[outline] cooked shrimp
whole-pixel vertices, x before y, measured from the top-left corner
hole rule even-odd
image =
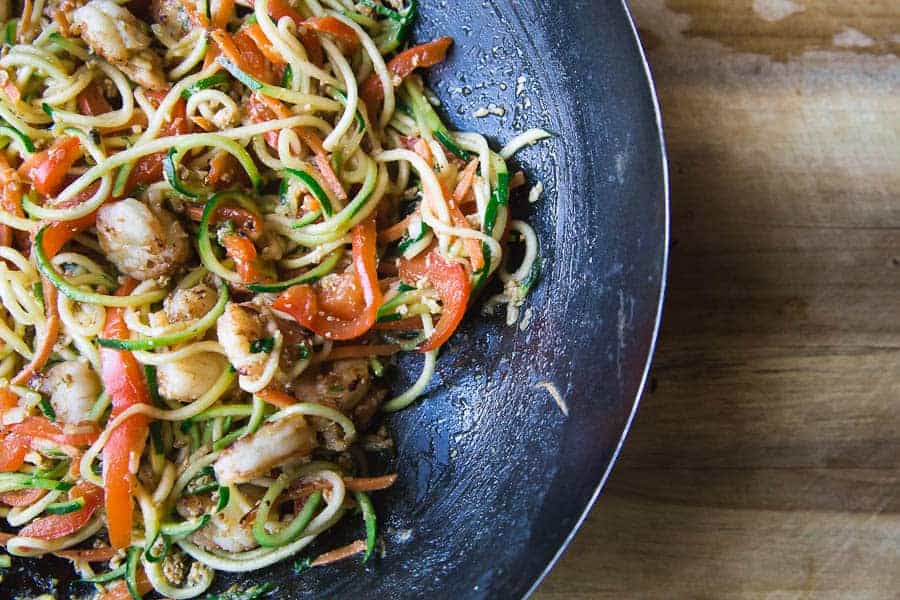
[[[294,415],[264,425],[256,433],[238,440],[223,452],[214,464],[217,480],[223,484],[243,483],[265,474],[270,470],[296,459],[308,456],[316,444],[315,435],[302,415]]]
[[[247,306],[229,303],[217,322],[217,337],[231,363],[240,374],[252,378],[259,377],[262,373],[269,356],[267,352],[253,352],[251,347],[254,342],[272,336],[277,327],[271,317],[267,318],[255,309]]]
[[[216,303],[217,297],[216,292],[204,283],[187,289],[177,289],[164,300],[163,307],[167,318],[170,323],[190,321],[200,318],[207,314]]]
[[[98,212],[97,220],[98,240],[107,258],[123,272],[139,280],[153,279],[172,274],[189,256],[190,250],[187,235],[178,221],[166,209],[158,208],[153,210],[145,204],[133,198],[127,198],[122,201],[104,205]]]
[[[184,4],[186,0],[152,0],[150,8],[150,13],[157,24],[162,27],[163,31],[167,37],[173,40],[180,40],[190,33],[192,25],[189,14],[185,8]]]
[[[68,424],[81,422],[89,419],[90,411],[101,392],[101,384],[97,375],[86,361],[80,360],[70,360],[55,365],[47,371],[40,386],[41,391],[49,395],[49,401],[55,412],[57,421]]]
[[[110,0],[92,0],[83,6],[73,11],[69,16],[71,33],[80,36],[94,52],[113,64],[139,85],[152,89],[164,89],[167,84],[162,69],[160,57],[150,49],[151,39],[145,31],[140,21],[125,8]]]
[[[311,372],[296,381],[292,386],[294,395],[300,401],[324,404],[342,412],[353,419],[358,427],[364,429],[377,411],[385,396],[385,390],[372,388],[372,380],[367,361],[363,359],[348,359],[333,362],[318,372]],[[339,451],[346,450],[347,446],[341,429],[332,420],[313,418],[310,423],[322,435],[325,446],[330,449]]]
[[[227,361],[223,355],[213,352],[201,352],[181,360],[160,364],[157,368],[157,373],[160,395],[165,398],[185,402],[196,400],[211,388],[227,366]]]

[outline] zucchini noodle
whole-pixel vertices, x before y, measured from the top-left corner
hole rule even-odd
[[[515,151],[550,136],[537,128],[518,136],[499,152],[479,133],[453,131],[439,114],[440,103],[423,81],[424,70],[454,51],[445,38],[418,43],[408,38],[419,4],[417,0],[153,1],[139,18],[126,2],[12,0],[0,60],[0,431],[7,452],[0,482],[0,512],[11,532],[5,547],[14,558],[59,553],[101,591],[187,600],[214,590],[216,571],[251,572],[302,554],[332,542],[328,529],[361,506],[361,539],[338,553],[377,547],[376,515],[368,496],[396,478],[370,475],[364,452],[390,446],[382,415],[409,407],[427,394],[441,351],[470,305],[496,272],[502,290],[488,295],[487,308],[504,303],[511,323],[540,273],[540,246],[533,228],[513,215],[509,159]],[[409,388],[388,396],[396,354],[421,353],[421,368]],[[513,266],[506,253],[507,240],[522,247],[521,262]]]

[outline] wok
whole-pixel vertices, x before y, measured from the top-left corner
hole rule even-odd
[[[259,573],[217,577],[216,588],[270,581],[277,586],[276,598],[520,598],[532,591],[558,558],[602,488],[634,414],[645,381],[659,321],[667,253],[668,219],[666,166],[658,110],[644,57],[627,8],[619,0],[519,1],[422,0],[415,35],[419,41],[449,34],[457,40],[447,63],[430,71],[428,79],[443,102],[443,113],[455,129],[483,132],[500,145],[525,128],[539,126],[558,134],[553,140],[521,151],[515,160],[532,182],[541,181],[546,189],[539,203],[527,203],[527,186],[512,196],[512,213],[534,224],[541,242],[544,274],[522,310],[531,314],[526,329],[504,327],[502,316],[485,319],[475,309],[443,353],[425,401],[385,420],[397,443],[397,456],[382,467],[400,473],[394,489],[375,495],[384,553],[364,565],[355,559],[296,575],[289,560]],[[39,561],[16,559],[0,585],[0,597],[52,592],[62,599],[81,590],[65,562],[48,557]],[[361,536],[359,519],[348,517],[336,532],[322,536],[309,555]],[[554,384],[567,406],[567,416],[538,383]],[[412,355],[398,370],[416,376],[420,358]],[[478,107],[503,107],[503,116],[476,117]]]

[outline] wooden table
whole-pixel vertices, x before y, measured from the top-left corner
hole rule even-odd
[[[571,548],[537,594],[540,600],[592,598],[900,598],[900,193],[900,2],[891,0],[633,0],[633,8],[653,67],[663,110],[672,178],[673,239],[668,302],[650,389],[608,487]]]

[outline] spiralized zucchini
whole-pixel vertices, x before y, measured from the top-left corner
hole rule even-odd
[[[393,483],[397,475],[369,476],[360,441],[384,437],[375,416],[411,406],[427,392],[441,352],[480,289],[497,273],[504,289],[489,300],[515,314],[539,276],[540,243],[528,223],[511,217],[510,190],[518,180],[506,162],[516,150],[549,137],[543,130],[528,130],[497,153],[480,134],[451,131],[422,79],[423,69],[443,61],[452,44],[448,37],[417,44],[409,39],[418,1],[256,0],[249,4],[210,0],[159,0],[142,22],[125,3],[90,0],[74,3],[12,2],[18,16],[0,25],[0,346],[0,433],[5,449],[0,483],[0,512],[13,532],[4,545],[12,558],[55,554],[72,560],[85,581],[120,595],[194,598],[215,585],[215,571],[250,572],[300,554],[348,513],[361,515],[358,541],[299,563],[319,566],[349,555],[372,561],[378,543],[377,492]],[[386,396],[395,353],[421,352],[423,366],[408,390]],[[504,255],[506,239],[523,245],[522,260],[513,267]]]

